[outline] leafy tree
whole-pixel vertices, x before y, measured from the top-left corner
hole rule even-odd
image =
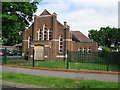
[[[119,46],[120,45],[119,41],[120,43],[120,28],[113,28],[115,27],[112,28],[108,26],[109,27],[101,27],[100,30],[93,30],[93,29],[89,31],[89,35],[88,35],[90,39],[91,39],[99,44],[99,45],[109,47],[110,48],[112,43],[113,44],[116,46]]]
[[[22,35],[21,33],[24,29],[25,31],[25,28],[29,26],[29,22],[31,22],[32,21],[33,13],[35,13],[37,9],[37,4],[39,3],[35,2],[3,2],[2,5],[2,33],[3,41],[4,45],[16,45],[14,44],[22,42]]]
[[[100,46],[101,42],[99,42],[101,38],[100,37],[99,32],[97,30],[93,30],[93,29],[89,31],[89,35],[88,35],[90,39],[91,39],[96,42],[97,42]]]

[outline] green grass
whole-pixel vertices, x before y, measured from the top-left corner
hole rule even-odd
[[[32,75],[20,73],[7,72],[3,72],[2,74],[2,78],[3,80],[12,82],[20,84],[31,85],[43,87],[52,88],[118,88],[118,82],[107,82],[95,80],[86,80],[72,79],[62,78],[52,77],[40,76],[36,75]]]
[[[0,40],[0,45],[4,44],[3,43],[1,39]]]
[[[108,67],[109,72],[110,71],[118,71],[118,69],[117,65],[112,64],[108,66],[107,64],[93,63],[88,63],[78,62],[80,63],[76,62],[69,62],[69,69],[82,70],[93,70],[106,71]],[[37,62],[39,61],[35,62],[35,67],[51,68],[64,69],[68,68],[67,67],[67,62],[59,61],[50,61],[52,62],[44,61]],[[18,64],[16,65],[23,66],[32,66],[32,63],[21,63],[23,64]]]
[[[2,80],[2,71],[0,71],[0,80]]]

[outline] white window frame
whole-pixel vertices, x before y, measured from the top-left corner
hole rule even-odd
[[[49,35],[50,29],[48,29],[47,33],[48,31],[48,41],[49,39]]]
[[[38,32],[38,41],[39,39],[39,35],[40,29]]]
[[[28,36],[28,48],[30,48],[30,42],[31,36]]]

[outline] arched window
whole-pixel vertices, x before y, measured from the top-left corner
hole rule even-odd
[[[47,28],[46,24],[43,25],[43,29],[44,35],[43,33],[44,38],[42,39],[47,40]]]
[[[91,48],[89,46],[88,51],[88,53],[91,53]]]
[[[85,54],[87,52],[86,48],[84,48],[83,51]]]
[[[82,53],[82,49],[81,47],[77,50],[81,53]]]
[[[52,29],[48,30],[48,40],[52,40],[52,30],[50,30]]]
[[[30,46],[31,36],[29,36],[28,39],[28,49]]]
[[[60,34],[59,41],[59,53],[62,53],[63,51],[63,38]]]

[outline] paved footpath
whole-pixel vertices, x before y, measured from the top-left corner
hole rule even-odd
[[[31,69],[21,68],[10,67],[6,66],[2,66],[2,69],[0,70],[7,72],[11,72],[22,73],[36,75],[49,76],[56,77],[69,78],[74,79],[89,80],[94,80],[109,81],[116,82],[120,82],[120,80],[118,80],[118,77],[120,77],[120,75],[106,74],[98,74],[94,73],[96,74],[92,73],[82,73],[78,72],[80,73],[70,72],[55,71],[40,70]]]

